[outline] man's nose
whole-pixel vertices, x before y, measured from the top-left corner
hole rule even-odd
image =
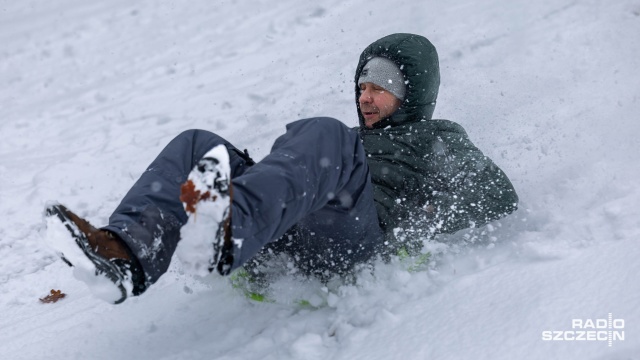
[[[363,103],[367,103],[371,102],[371,98],[370,94],[368,90],[365,90],[361,92],[360,98],[360,102]]]

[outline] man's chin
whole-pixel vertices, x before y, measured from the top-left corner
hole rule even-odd
[[[375,119],[370,119],[372,120],[366,119],[365,119],[364,123],[366,128],[372,128],[374,124],[375,124],[381,120],[378,118]]]
[[[363,112],[362,115],[364,119],[365,126],[370,127],[377,122],[381,120],[379,114],[377,113],[371,113],[371,115],[368,115]]]

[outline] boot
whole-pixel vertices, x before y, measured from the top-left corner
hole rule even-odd
[[[115,304],[123,302],[127,297],[141,295],[146,289],[144,273],[139,262],[124,242],[114,234],[105,230],[98,229],[60,204],[50,204],[45,211],[45,216],[47,224],[47,240],[49,244],[68,265],[74,267],[74,275],[80,280],[86,283],[95,295]]]
[[[228,151],[224,145],[218,145],[205,154],[189,174],[188,179],[182,186],[180,199],[188,216],[188,220],[181,230],[181,239],[176,250],[177,254],[187,271],[197,275],[204,276],[216,269],[223,275],[228,275],[233,261],[230,225],[231,221],[230,207],[232,194]]]

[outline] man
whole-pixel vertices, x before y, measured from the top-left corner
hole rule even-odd
[[[214,270],[225,275],[267,252],[288,253],[303,272],[323,276],[349,273],[356,265],[368,262],[378,254],[390,255],[402,248],[416,250],[420,237],[484,224],[514,211],[518,200],[513,187],[503,172],[476,148],[459,125],[446,120],[431,120],[439,85],[438,57],[433,45],[424,37],[410,34],[393,34],[374,42],[361,53],[355,77],[359,127],[351,130],[335,119],[323,118],[304,119],[288,124],[286,133],[276,140],[269,155],[257,163],[220,136],[201,130],[186,131],[170,142],[122,200],[104,228],[98,230],[61,205],[53,204],[47,208],[47,238],[68,264],[77,268],[76,274],[99,296],[115,304],[142,293],[166,271],[172,256],[176,250],[186,269],[202,275]],[[409,232],[419,235],[416,239],[402,235]]]
[[[377,85],[386,88],[393,88],[401,81],[406,85],[404,93],[399,89],[390,91],[403,98],[402,105],[389,115],[383,110],[377,111],[381,106],[365,98],[369,94],[366,83],[356,87],[356,101],[359,111],[360,126],[359,130],[368,158],[377,210],[382,228],[388,233],[399,226],[430,234],[451,233],[468,227],[479,226],[517,210],[518,197],[512,185],[506,176],[494,163],[472,144],[462,126],[450,121],[432,119],[439,88],[440,80],[438,56],[435,48],[425,37],[409,34],[393,34],[380,39],[367,47],[361,54],[355,76],[357,84],[370,75],[367,67],[385,67],[371,63],[379,58],[386,59],[381,64],[392,62],[403,76],[393,80],[388,76],[379,81]]]

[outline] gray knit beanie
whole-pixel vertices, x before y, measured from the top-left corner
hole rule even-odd
[[[363,83],[368,82],[378,85],[391,93],[398,99],[403,100],[406,92],[406,87],[404,83],[404,79],[401,71],[397,65],[392,61],[383,57],[374,57],[368,61],[361,72],[358,82],[358,86]]]

